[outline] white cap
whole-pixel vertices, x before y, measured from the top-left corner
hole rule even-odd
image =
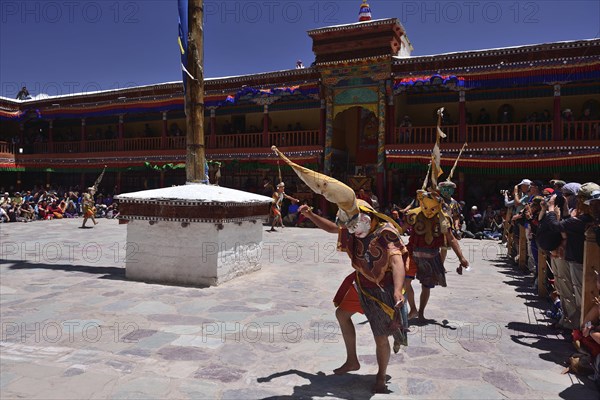
[[[596,190],[592,192],[591,195],[590,199],[587,200],[583,203],[590,206],[593,201],[600,201],[600,190]]]
[[[521,186],[519,185],[526,185],[530,186],[532,182],[532,181],[528,179],[524,179],[517,185]]]

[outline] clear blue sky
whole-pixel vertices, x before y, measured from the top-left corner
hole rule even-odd
[[[0,95],[13,98],[20,87],[25,84],[33,96],[42,92],[52,95],[117,88],[181,80],[177,34],[177,2],[173,0],[95,0],[37,0],[25,1],[1,0],[0,5]],[[600,36],[600,1],[489,1],[483,0],[437,1],[370,0],[373,19],[397,17],[405,27],[414,48],[413,56],[559,41],[596,38]],[[205,77],[240,75],[294,68],[297,58],[309,65],[314,59],[307,30],[332,25],[356,22],[361,0],[332,1],[320,0],[277,1],[205,1]]]

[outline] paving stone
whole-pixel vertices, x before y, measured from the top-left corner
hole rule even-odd
[[[164,323],[174,324],[181,325],[188,325],[201,326],[205,323],[210,323],[214,322],[212,319],[200,317],[186,315],[172,314],[151,314],[146,317],[151,321],[154,321]]]
[[[79,375],[84,373],[86,371],[82,368],[78,368],[70,367],[63,373],[63,376],[68,377]]]
[[[136,348],[132,348],[126,349],[118,353],[121,355],[130,355],[145,358],[149,357],[152,353],[149,349]]]
[[[157,355],[166,360],[194,361],[207,360],[211,358],[211,354],[207,353],[207,352],[197,348],[193,347],[171,346],[167,346],[157,351]]]
[[[211,364],[197,370],[194,376],[195,378],[204,379],[208,379],[217,380],[226,383],[237,381],[242,378],[242,377],[247,371],[242,369],[234,368],[227,366],[215,364]]]
[[[501,390],[513,393],[519,394],[523,394],[526,390],[522,382],[513,374],[509,372],[505,371],[493,371],[483,373],[483,379]]]
[[[138,329],[135,330],[121,337],[121,340],[128,342],[136,342],[140,340],[141,339],[149,337],[153,335],[157,332],[156,330]]]
[[[431,394],[436,391],[436,386],[431,380],[415,379],[408,379],[408,394],[411,396],[423,396],[421,395],[427,396]]]

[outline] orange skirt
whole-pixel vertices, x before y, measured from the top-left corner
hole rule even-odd
[[[360,303],[357,291],[354,285],[351,285],[347,291],[342,301],[338,306],[343,310],[352,313],[359,313],[364,314],[363,310]]]

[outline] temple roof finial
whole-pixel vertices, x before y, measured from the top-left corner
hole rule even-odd
[[[362,0],[362,3],[360,7],[359,14],[359,22],[372,20],[370,7],[367,3],[367,0]]]

